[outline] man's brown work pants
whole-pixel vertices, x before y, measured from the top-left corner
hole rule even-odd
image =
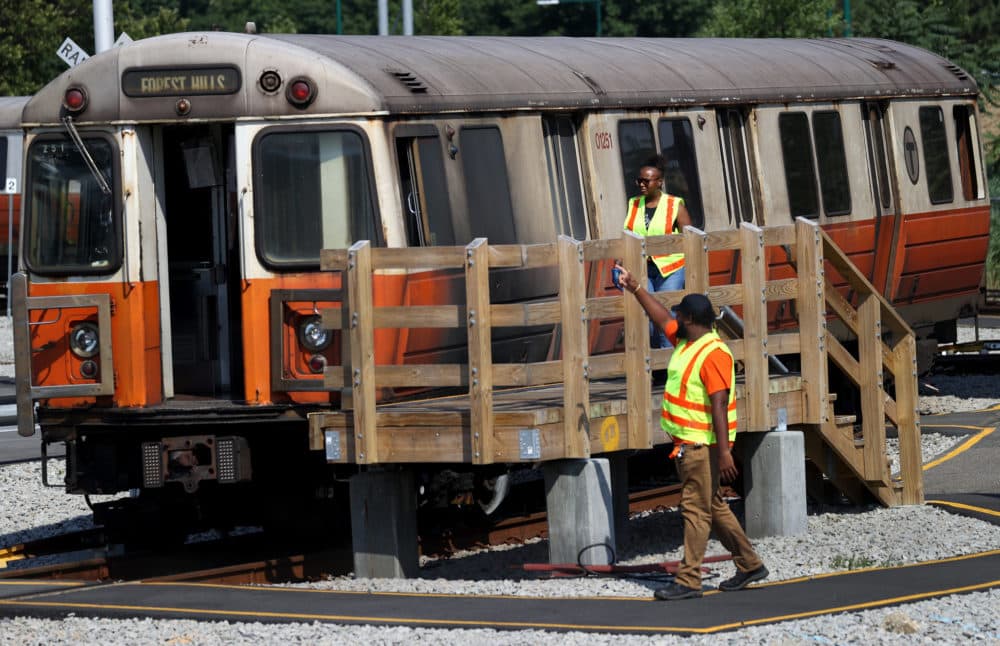
[[[701,589],[701,566],[709,537],[710,531],[714,530],[717,538],[732,555],[736,567],[741,571],[752,571],[761,566],[762,562],[730,508],[719,492],[718,461],[715,448],[704,445],[684,445],[684,452],[674,460],[682,482],[681,512],[684,524],[684,557],[675,580],[678,584],[697,589]]]

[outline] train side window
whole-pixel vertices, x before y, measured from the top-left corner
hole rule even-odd
[[[470,231],[473,238],[486,237],[493,244],[511,244],[517,242],[504,150],[500,130],[494,126],[481,127],[462,127],[460,137],[461,143],[459,156],[462,160],[466,194],[470,220]]]
[[[934,204],[953,202],[953,191],[948,148],[943,114],[941,108],[936,106],[928,106],[919,108],[919,118],[923,151],[930,201]]]
[[[321,248],[346,248],[358,240],[379,241],[366,147],[360,134],[352,130],[299,130],[293,131],[265,131],[256,144],[255,175],[255,215],[257,246],[261,259],[270,266],[318,267]]]
[[[27,159],[26,187],[23,193],[26,200],[24,237],[27,263],[32,270],[45,274],[105,274],[116,270],[121,264],[121,222],[114,195],[118,187],[116,161],[118,153],[111,140],[101,137],[83,136],[91,160],[85,160],[76,144],[63,135],[36,139],[31,145]],[[98,173],[112,186],[110,194],[104,193],[97,178]]]
[[[0,181],[4,181],[6,184],[7,172],[8,140],[8,137],[0,137]]]
[[[587,238],[586,216],[576,144],[576,127],[570,117],[542,117],[544,145],[553,213],[558,233],[570,236],[579,241]]]
[[[619,122],[618,128],[625,194],[631,196],[638,194],[636,183],[641,165],[657,152],[652,125],[648,120],[625,120]]]
[[[968,201],[985,198],[981,185],[980,178],[981,161],[977,127],[974,112],[969,105],[959,105],[953,107],[953,116],[955,123],[956,141],[963,198]]]
[[[818,217],[818,200],[811,137],[809,131],[808,116],[803,112],[779,114],[778,124],[788,195],[789,207],[792,218],[801,216],[813,218]]]
[[[686,117],[677,119],[661,119],[658,123],[658,130],[661,152],[666,161],[665,190],[669,193],[684,198],[686,206],[694,226],[700,229],[704,227],[704,213],[696,159],[693,132],[690,122]]]
[[[454,245],[455,238],[440,140],[436,133],[426,136],[400,137],[396,140],[402,193],[402,203],[406,221],[408,244],[414,246]]]
[[[824,213],[828,216],[845,215],[851,213],[851,200],[850,187],[840,115],[837,111],[817,111],[812,114],[813,130],[821,194]]]
[[[725,109],[718,112],[719,133],[726,179],[727,196],[730,212],[730,223],[754,222],[754,207],[744,114],[739,109]]]
[[[889,180],[887,154],[884,123],[884,111],[875,103],[865,103],[861,106],[865,133],[873,193],[883,213],[890,211],[893,207],[892,186]]]

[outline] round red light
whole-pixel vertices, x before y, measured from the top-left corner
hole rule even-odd
[[[85,360],[80,366],[80,372],[82,377],[89,379],[95,379],[98,373],[98,367],[96,362],[92,360]]]
[[[310,99],[312,94],[312,89],[308,82],[301,80],[293,82],[289,88],[289,95],[291,100],[296,103],[304,103]]]
[[[71,111],[80,111],[86,106],[86,95],[82,89],[73,87],[66,90],[64,97],[64,106]]]
[[[322,373],[326,366],[326,359],[321,355],[314,355],[310,357],[308,362],[310,370],[314,373]]]

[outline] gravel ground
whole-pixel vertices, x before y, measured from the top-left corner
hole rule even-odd
[[[880,609],[834,615],[748,628],[720,635],[685,638],[529,631],[454,630],[314,624],[266,624],[153,620],[94,620],[72,617],[59,621],[23,618],[0,620],[0,644],[227,644],[293,642],[335,644],[346,643],[511,644],[565,643],[580,644],[684,643],[707,644],[957,643],[971,641],[1000,644],[1000,589]],[[927,506],[892,509],[844,507],[810,510],[808,533],[797,537],[770,537],[754,542],[776,580],[872,565],[893,565],[1000,548],[1000,527],[957,516]],[[547,543],[537,540],[531,544],[483,553],[468,553],[444,560],[424,560],[420,578],[409,580],[365,580],[342,577],[307,585],[323,589],[414,591],[460,594],[514,594],[532,596],[648,596],[658,584],[650,580],[605,578],[562,580],[519,579],[514,567],[522,563],[547,561]],[[38,464],[0,466],[0,547],[57,531],[90,526],[89,512],[81,499],[41,487]],[[655,562],[680,558],[682,529],[676,511],[643,514],[632,519],[628,538],[619,544],[619,561],[625,563]],[[927,382],[939,390],[933,396],[922,395],[920,410],[923,414],[980,409],[1000,403],[1000,385],[995,378],[931,376]],[[944,453],[963,438],[925,433],[922,441],[925,462]],[[705,581],[710,586],[733,573],[733,565],[726,563],[715,567],[715,576]],[[0,338],[0,375],[6,374],[8,345]],[[1000,330],[981,330],[981,338],[1000,338]],[[9,321],[0,317],[0,335],[9,334]],[[723,553],[720,545],[713,541],[707,553]]]

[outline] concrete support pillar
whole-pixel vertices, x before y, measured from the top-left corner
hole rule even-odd
[[[551,563],[576,563],[581,550],[588,547],[579,560],[588,565],[602,565],[611,563],[610,554],[604,544],[616,550],[615,537],[611,469],[608,459],[579,459],[548,462],[543,468],[545,481]]]
[[[610,466],[613,502],[613,513],[616,541],[623,541],[628,532],[629,508],[628,467],[628,458],[626,453],[618,453],[610,454],[608,458]]]
[[[403,578],[416,576],[419,568],[416,511],[416,496],[413,474],[409,471],[369,471],[353,476],[350,481],[350,504],[355,576],[361,578]]]
[[[748,433],[743,438],[746,444],[744,483],[745,487],[746,531],[748,536],[752,538],[767,536],[788,536],[802,534],[807,531],[804,439],[802,431],[772,431],[764,433]]]

